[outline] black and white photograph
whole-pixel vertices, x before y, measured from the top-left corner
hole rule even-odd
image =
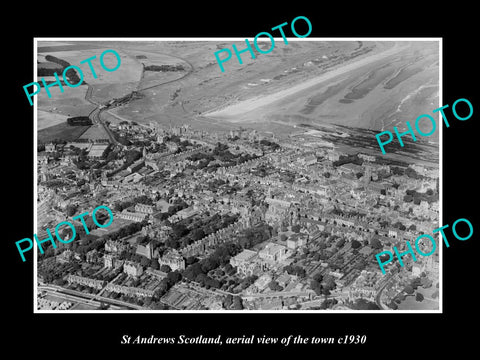
[[[227,310],[260,311],[440,310],[439,255],[393,254],[407,250],[406,239],[413,243],[419,232],[429,234],[440,225],[439,135],[421,136],[437,126],[427,120],[416,123],[418,134],[404,134],[405,148],[392,141],[383,154],[375,136],[379,131],[408,130],[405,120],[440,108],[440,39],[388,40],[336,40],[282,41],[256,41],[251,52],[245,42],[220,40],[196,41],[166,40],[149,41],[37,40],[37,82],[42,78],[37,97],[37,236],[40,241],[55,233],[54,240],[41,243],[36,257],[38,310]],[[231,47],[248,49],[240,55],[243,65],[234,59],[224,63],[224,73],[212,54]],[[99,211],[99,227],[91,212],[99,206],[107,206],[112,212]],[[417,246],[425,254],[433,249],[425,240]],[[66,74],[58,83],[53,72]],[[89,58],[94,71],[83,60]]]
[[[477,334],[466,325],[475,321],[476,290],[475,281],[479,237],[477,168],[478,103],[475,10],[468,4],[410,3],[301,3],[249,5],[245,3],[112,3],[58,4],[54,2],[17,7],[2,24],[4,32],[3,130],[4,250],[3,292],[6,353],[32,350],[36,358],[63,356],[128,359],[147,358],[347,358],[363,359],[381,356],[430,358],[454,350],[468,357],[475,347]]]

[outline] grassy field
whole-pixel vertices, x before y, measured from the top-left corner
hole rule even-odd
[[[132,92],[132,91],[136,90],[138,82],[136,80],[135,82],[121,83],[116,83],[110,84],[106,83],[101,85],[95,85],[92,95],[93,99],[98,102],[103,103],[109,100],[116,98],[120,98]]]
[[[422,302],[415,301],[415,295],[407,296],[405,300],[401,302],[398,306],[399,310],[439,310],[439,301],[438,296],[436,299],[432,299],[432,293],[439,289],[433,286],[425,290],[423,287],[419,287],[416,291],[423,294],[425,298]]]
[[[57,47],[52,45],[45,47],[39,47],[38,52],[39,58],[49,54],[59,58],[81,68],[86,82],[101,90],[98,92],[94,91],[94,96],[101,102],[109,100],[113,97],[120,97],[127,94],[133,90],[141,77],[142,69],[141,63],[132,55],[125,53],[117,47],[112,46],[107,42],[97,42],[96,44],[78,43],[72,42],[72,45],[60,46]],[[83,86],[78,88],[72,88],[64,87],[65,91],[62,95],[56,86],[51,89],[52,95],[52,99],[48,99],[46,95],[43,91],[39,94],[43,106],[51,104],[57,99],[61,98],[65,100],[66,104],[59,104],[58,109],[68,106],[68,102],[77,103],[79,99],[79,92],[84,98],[86,90],[80,91]],[[100,64],[100,56],[106,49],[113,49],[120,55],[121,61],[120,67],[116,70],[111,72],[105,71]],[[113,68],[118,63],[116,58],[112,53],[107,53],[103,58],[106,68]],[[80,61],[96,56],[91,62],[98,78],[94,78],[88,63],[80,64]],[[110,88],[103,98],[102,87]],[[76,93],[70,90],[77,90]],[[130,83],[132,86],[126,86]],[[113,87],[114,91],[110,91]]]
[[[247,127],[285,129],[283,125],[272,125],[280,122],[287,125],[306,124],[336,124],[378,130],[398,126],[402,130],[406,120],[413,120],[420,114],[430,112],[438,102],[438,42],[377,41],[373,42],[349,41],[294,41],[288,43],[276,42],[275,50],[268,54],[255,53],[256,59],[251,59],[248,53],[242,56],[243,65],[233,58],[225,64],[225,72],[221,72],[213,54],[219,49],[231,47],[233,42],[242,47],[242,41],[109,41],[78,43],[80,48],[66,47],[52,54],[75,64],[89,56],[98,55],[105,49],[114,49],[121,55],[122,63],[118,70],[108,73],[100,69],[98,79],[92,79],[87,68],[85,81],[94,86],[93,97],[102,102],[128,94],[137,86],[141,76],[142,64],[178,64],[185,60],[193,65],[193,72],[181,79],[140,92],[142,97],[110,111],[126,119],[144,123],[155,121],[167,126],[188,123],[197,128],[211,129]],[[56,112],[63,114],[80,108],[80,103],[73,107],[70,101],[81,101],[64,94],[54,94],[55,99],[47,99],[54,106],[59,105]],[[140,88],[167,80],[180,74],[147,72]],[[212,118],[211,111],[229,114]],[[429,122],[424,121],[420,126],[428,130]],[[428,139],[434,141],[438,136],[434,134]],[[91,49],[80,49],[91,44]],[[298,86],[308,82],[309,87]],[[57,101],[64,97],[64,104]]]
[[[84,99],[88,87],[82,84],[81,86],[74,88],[63,86],[64,91],[62,93],[58,86],[54,86],[50,88],[51,98],[48,98],[46,91],[42,88],[41,92],[37,95],[38,109],[54,114],[57,114],[69,117],[78,116],[86,116],[96,107]]]
[[[38,110],[37,117],[37,130],[42,130],[52,126],[60,124],[65,122],[68,117],[64,115]]]
[[[252,97],[254,90],[249,89],[250,99],[237,101],[230,105],[205,115],[209,117],[221,118],[227,121],[251,123],[263,120],[273,119],[277,116],[290,117],[291,123],[297,123],[298,114],[314,123],[328,123],[374,129],[390,129],[394,126],[404,129],[406,120],[414,120],[418,115],[429,112],[438,106],[438,93],[439,71],[438,66],[433,64],[438,61],[438,42],[408,42],[398,41],[395,46],[382,52],[371,53],[357,61],[346,60],[348,56],[339,57],[340,62],[333,61],[334,66],[322,73],[312,75],[291,87],[283,77],[280,81],[282,89],[267,95],[264,89],[260,96]],[[298,72],[299,66],[286,70]],[[424,128],[428,129],[429,122],[425,120]],[[439,135],[435,133],[430,140],[434,140]]]
[[[96,140],[101,139],[108,139],[109,137],[108,135],[102,126],[98,124],[95,124],[85,131],[80,137],[82,139]]]
[[[59,72],[63,70],[63,67],[60,65],[56,63],[50,62],[46,61],[48,62],[42,62],[38,64],[37,63],[37,68],[40,69],[54,69]]]
[[[38,131],[38,143],[46,143],[50,142],[55,139],[61,139],[67,141],[74,141],[86,131],[90,126],[70,126],[66,123],[62,123]]]

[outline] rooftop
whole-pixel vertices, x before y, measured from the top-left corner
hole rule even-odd
[[[234,259],[238,261],[247,261],[254,257],[254,256],[258,254],[256,252],[251,250],[245,249],[240,253],[235,256]]]

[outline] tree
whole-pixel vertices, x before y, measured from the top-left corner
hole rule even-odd
[[[271,281],[268,285],[271,290],[275,291],[279,291],[283,290],[283,287],[279,285],[277,281],[273,280],[274,281]]]
[[[229,263],[228,263],[224,266],[224,270],[226,274],[231,275],[235,273],[235,268]]]
[[[207,278],[207,275],[202,272],[201,271],[194,279],[194,281],[198,283],[202,286],[204,286]]]
[[[191,235],[192,240],[195,241],[202,239],[204,236],[205,238],[205,234],[203,230],[204,229],[199,228],[195,228],[197,229],[192,230]]]
[[[325,242],[322,242],[318,244],[318,249],[321,250],[325,250],[327,248],[327,244],[326,246]]]
[[[333,276],[329,275],[328,275],[324,278],[323,283],[324,284],[323,286],[325,289],[332,290],[336,287],[336,284],[334,279]]]
[[[242,298],[238,296],[235,296],[233,299],[233,308],[236,310],[242,310],[243,308]]]
[[[154,292],[154,298],[158,300],[159,299],[165,295],[165,294],[169,289],[168,281],[167,281],[165,277],[159,284],[157,288]]]
[[[142,153],[136,150],[132,149],[133,150],[128,150],[125,155],[125,161],[127,164],[131,164],[142,157]]]
[[[405,175],[409,176],[407,177],[415,178],[415,179],[420,177],[415,170],[409,167],[405,170]]]
[[[407,287],[406,285],[403,291],[410,295],[414,293],[414,290],[412,286],[411,285],[407,285]]]
[[[150,307],[152,303],[152,297],[148,297],[146,298],[145,299],[144,304],[145,306]]]
[[[185,260],[186,266],[191,265],[197,262],[199,260],[196,257],[192,256],[188,257]]]
[[[313,280],[314,280],[320,283],[323,279],[323,275],[319,272],[317,272],[317,273],[313,275]]]
[[[71,217],[71,216],[75,215],[75,214],[77,210],[77,206],[73,204],[68,204],[66,208],[66,212],[67,216]]]
[[[220,282],[218,280],[214,279],[210,278],[212,277],[207,277],[206,283],[205,283],[207,290],[210,286],[212,288],[216,288],[216,289],[220,288]]]
[[[411,283],[411,286],[415,289],[417,289],[422,283],[421,279],[420,277],[416,277]]]
[[[394,310],[397,310],[398,308],[398,306],[393,300],[388,306]]]
[[[311,289],[315,291],[316,295],[321,295],[322,291],[322,287],[319,281],[315,280],[312,280],[310,283],[310,285]]]
[[[170,272],[167,275],[167,279],[169,282],[169,283],[173,285],[180,281],[182,279],[182,275],[178,270],[174,270],[176,271]]]
[[[364,299],[361,298],[356,300],[352,307],[357,310],[379,310],[379,308],[376,303],[368,301]]]
[[[424,297],[422,293],[417,292],[416,295],[415,299],[416,299],[417,302],[422,302],[424,299]]]
[[[355,249],[359,249],[357,248],[361,247],[361,243],[360,242],[356,240],[352,240],[351,245],[352,248]]]
[[[339,248],[343,247],[345,243],[345,239],[341,238],[336,244],[336,247]]]
[[[151,268],[155,270],[159,270],[160,266],[157,260],[155,259],[151,259],[150,266]]]
[[[383,247],[383,246],[379,239],[375,238],[372,238],[370,242],[370,246],[374,249],[379,250],[377,249],[382,249]]]
[[[149,242],[149,237],[147,236],[138,236],[136,240],[136,244],[138,244],[143,245]]]
[[[141,258],[140,265],[144,267],[149,267],[151,263],[150,259],[146,258],[148,257],[142,256]]]
[[[304,268],[300,266],[296,265],[294,268],[295,272],[295,274],[301,278],[305,278],[306,276],[306,272]]]
[[[230,309],[230,308],[233,303],[233,296],[230,294],[228,294],[224,299],[223,304],[222,304],[225,309]]]
[[[300,231],[300,225],[298,224],[294,225],[291,227],[291,229],[292,231],[296,233],[299,233]]]
[[[423,277],[421,282],[423,283],[421,284],[424,289],[430,288],[433,284],[432,280],[428,279],[427,277]]]
[[[321,292],[321,294],[325,295],[325,297],[331,294],[330,289],[326,288],[327,287],[322,287]]]

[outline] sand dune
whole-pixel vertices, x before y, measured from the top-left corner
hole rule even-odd
[[[278,101],[304,90],[324,82],[378,60],[395,54],[406,49],[407,45],[401,45],[396,42],[395,46],[382,52],[371,55],[327,72],[317,77],[287,89],[279,91],[275,93],[263,96],[260,96],[242,101],[217,111],[207,112],[203,114],[205,117],[218,118],[224,118],[231,121],[240,120],[242,115]]]
[[[50,112],[39,110],[38,111],[38,115],[37,130],[41,130],[58,124],[66,122],[67,116]]]

